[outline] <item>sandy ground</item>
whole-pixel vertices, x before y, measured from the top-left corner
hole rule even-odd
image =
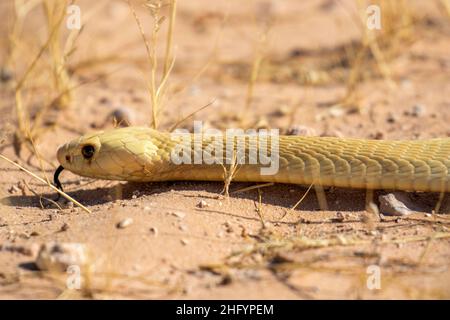
[[[384,217],[381,221],[365,210],[366,192],[344,189],[325,189],[329,210],[321,210],[314,192],[310,192],[296,210],[288,211],[306,192],[305,186],[279,185],[232,193],[253,184],[231,183],[231,197],[222,196],[223,183],[171,182],[141,184],[92,180],[64,172],[61,178],[68,193],[90,209],[90,213],[60,201],[61,210],[45,199],[56,197],[48,187],[4,161],[0,162],[0,298],[42,299],[52,298],[273,299],[450,298],[450,260],[449,219],[447,214],[431,214],[439,199],[439,194],[406,193],[416,212],[406,217]],[[266,15],[273,19],[264,53],[264,60],[247,120],[257,126],[267,126],[285,131],[293,125],[306,126],[320,135],[386,139],[418,139],[450,136],[450,61],[449,18],[436,1],[411,1],[411,10],[420,16],[410,39],[389,57],[388,63],[395,86],[391,88],[377,72],[358,84],[358,99],[353,107],[335,108],[345,94],[348,65],[329,66],[343,57],[339,48],[361,38],[361,31],[351,19],[354,1],[231,1],[183,1],[179,0],[174,37],[176,60],[164,109],[160,115],[160,129],[167,129],[179,119],[213,100],[214,104],[182,124],[189,129],[196,118],[221,129],[237,125],[233,116],[244,109],[249,76],[262,21]],[[125,1],[110,1],[93,8],[89,1],[79,1],[81,11],[92,15],[77,42],[77,50],[68,62],[69,66],[82,66],[72,76],[73,83],[88,82],[74,89],[69,109],[53,113],[57,123],[36,139],[36,148],[44,160],[44,174],[39,168],[39,160],[24,147],[19,158],[11,143],[17,121],[14,109],[14,92],[6,81],[0,88],[0,129],[1,153],[39,174],[50,177],[58,164],[55,155],[57,146],[81,134],[99,128],[113,127],[108,115],[116,108],[129,110],[133,125],[148,125],[152,119],[144,73],[146,66],[145,48],[132,15]],[[37,271],[33,248],[50,241],[84,243],[89,249],[89,267],[84,272],[84,290],[66,289],[67,274]],[[41,12],[39,8],[31,12],[23,31],[22,53],[29,46],[29,56],[16,58],[13,73],[21,75],[46,38]],[[46,100],[45,82],[27,83],[25,103],[32,114]],[[374,290],[368,288],[369,266],[378,266],[381,273],[381,288]],[[151,30],[152,19],[139,3],[134,3],[145,30]],[[5,17],[11,10],[11,1],[4,1],[1,15]],[[126,228],[117,228],[117,223],[130,217],[134,222]],[[166,25],[162,24],[160,52],[162,57]],[[448,196],[440,211],[450,211]],[[1,34],[8,32],[8,22],[2,22]],[[389,192],[376,191],[374,199]],[[371,73],[370,62],[363,66]]]

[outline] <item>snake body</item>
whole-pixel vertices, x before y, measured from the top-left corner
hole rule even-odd
[[[261,174],[262,164],[251,164],[247,161],[236,166],[232,181],[289,183],[307,185],[316,184],[339,187],[371,189],[391,189],[411,191],[450,192],[450,138],[443,138],[424,140],[402,141],[370,140],[347,138],[322,137],[279,136],[279,166],[276,173],[267,175]],[[100,179],[130,181],[204,180],[209,181],[223,181],[227,168],[236,163],[236,159],[227,166],[225,160],[231,160],[224,150],[223,155],[224,163],[191,163],[177,164],[172,161],[171,154],[180,142],[170,134],[143,127],[129,127],[87,134],[60,147],[56,155],[62,167],[78,175]],[[213,154],[209,147],[214,140],[214,136],[205,136],[200,139],[193,139],[184,143],[193,159],[198,153]],[[245,153],[249,159],[251,154],[257,154],[262,146],[260,143],[252,144],[247,135],[244,145]],[[233,143],[233,158],[238,145],[236,139]]]

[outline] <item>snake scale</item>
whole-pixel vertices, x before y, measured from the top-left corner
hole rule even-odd
[[[265,165],[244,163],[238,165],[233,177],[233,181],[290,183],[305,185],[318,184],[325,186],[366,189],[389,189],[411,191],[450,192],[450,138],[404,141],[370,140],[347,138],[323,137],[278,136],[279,152],[277,173],[264,176],[259,169]],[[203,180],[208,181],[223,181],[226,165],[215,163],[192,163],[176,164],[171,158],[171,153],[179,142],[170,134],[143,127],[127,127],[88,134],[63,145],[57,150],[57,158],[61,165],[55,174],[55,182],[59,184],[58,175],[64,168],[78,175],[100,179],[130,181]],[[214,138],[210,136],[205,136],[200,139],[193,139],[185,145],[192,157],[197,152],[209,152],[208,147]],[[252,144],[245,139],[244,147],[247,156],[261,148],[260,144]],[[223,152],[224,161],[229,160]],[[233,142],[234,149],[238,143]]]

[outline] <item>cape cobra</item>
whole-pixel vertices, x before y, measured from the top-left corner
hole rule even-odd
[[[372,189],[392,189],[410,191],[450,192],[450,138],[409,141],[370,140],[347,138],[322,137],[279,136],[279,167],[277,173],[270,175],[262,175],[260,169],[265,165],[244,163],[237,165],[232,181],[289,183],[307,185],[318,184],[325,186]],[[227,165],[214,163],[210,164],[176,164],[171,159],[171,154],[178,142],[170,134],[143,127],[128,127],[87,134],[60,147],[57,152],[57,158],[61,165],[55,174],[55,183],[60,186],[58,178],[60,172],[65,169],[82,176],[101,179],[129,181],[202,180],[217,181],[224,181]],[[187,146],[192,157],[197,152],[210,152],[207,146],[212,142],[213,136],[207,136],[200,139],[192,139]],[[258,152],[261,144],[252,145],[246,137],[245,150],[247,155],[253,151]],[[223,153],[224,163],[227,155]],[[238,147],[235,140],[234,148]]]

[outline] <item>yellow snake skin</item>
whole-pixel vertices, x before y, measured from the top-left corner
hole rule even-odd
[[[279,136],[279,169],[274,175],[262,175],[259,169],[265,165],[253,164],[239,164],[232,181],[292,183],[305,185],[318,184],[325,186],[371,189],[390,189],[412,191],[450,192],[450,138],[410,141],[388,141],[325,137]],[[66,169],[78,175],[100,179],[130,181],[202,180],[215,181],[223,181],[225,170],[231,165],[211,164],[176,164],[171,161],[171,153],[179,141],[172,139],[170,133],[165,133],[142,127],[128,127],[85,135],[60,147],[57,152],[58,161]],[[192,142],[186,142],[192,156],[197,152],[209,152],[207,148],[213,138],[207,136],[200,140],[192,139]],[[86,159],[80,150],[87,145],[93,146],[95,151],[91,159]],[[253,145],[246,141],[245,146],[246,154],[250,154],[253,148],[259,149],[261,145]],[[224,152],[223,157],[233,162]]]

